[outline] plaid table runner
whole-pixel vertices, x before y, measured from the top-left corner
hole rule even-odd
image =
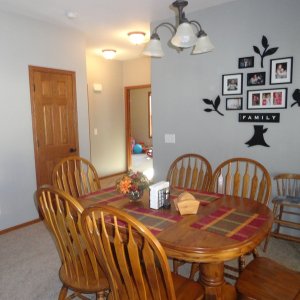
[[[240,241],[244,241],[254,234],[259,227],[263,225],[267,218],[258,214],[254,214],[240,211],[239,210],[226,207],[221,207],[212,213],[207,216],[203,217],[196,222],[190,226],[199,229],[205,230]]]
[[[215,193],[206,192],[202,192],[190,189],[184,189],[176,187],[175,187],[171,189],[170,198],[173,200],[178,197],[181,193],[185,191],[190,193],[197,199],[195,200],[200,200],[200,204],[201,206],[205,206],[215,200],[222,197],[223,195]]]
[[[169,226],[181,220],[182,218],[181,216],[176,214],[172,214],[167,211],[153,210],[154,209],[145,208],[129,204],[122,209],[137,219],[149,228],[150,231],[155,235],[159,233],[165,229]]]
[[[91,193],[87,195],[80,198],[81,199],[86,199],[91,200],[95,202],[101,202],[101,204],[106,204],[126,198],[124,195],[117,191],[115,187],[110,187],[108,188],[102,189],[93,193]]]

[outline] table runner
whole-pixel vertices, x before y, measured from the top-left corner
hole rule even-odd
[[[262,215],[243,212],[239,210],[226,207],[221,207],[215,211],[207,216],[201,218],[190,226],[199,229],[205,230],[240,241],[244,241],[254,234],[259,227],[268,219]]]
[[[171,188],[170,198],[173,200],[177,198],[181,193],[185,191],[190,193],[197,199],[195,200],[200,200],[200,204],[201,206],[205,206],[215,200],[222,197],[224,195],[220,194],[207,192],[201,192],[196,190],[190,189],[183,189],[178,187],[175,187]]]
[[[137,219],[149,228],[150,231],[155,235],[159,233],[171,225],[181,220],[182,218],[181,216],[176,214],[172,214],[167,211],[154,210],[152,209],[140,207],[132,204],[129,204],[123,208],[127,213],[131,215]]]

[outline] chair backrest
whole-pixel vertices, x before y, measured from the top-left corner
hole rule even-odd
[[[83,158],[76,156],[70,156],[62,160],[54,167],[52,175],[52,182],[55,187],[68,193],[76,198],[98,190],[101,188],[99,178],[96,170],[94,166],[87,160]]]
[[[200,190],[204,191],[208,191],[211,182],[212,176],[212,169],[210,164],[207,159],[200,155],[196,154],[186,154],[179,157],[172,163],[170,167],[167,175],[167,179],[170,183],[171,186],[176,186],[182,188]]]
[[[175,292],[171,274],[166,255],[162,247],[158,241],[149,230],[149,229],[137,220],[123,211],[111,206],[100,206],[96,207],[91,207],[85,210],[82,216],[82,226],[87,238],[101,263],[102,269],[106,271],[109,282],[112,288],[114,300],[138,300],[175,299]]]
[[[98,281],[103,273],[93,251],[87,242],[84,235],[81,224],[81,215],[83,211],[83,207],[78,202],[78,201],[66,193],[46,185],[39,188],[36,193],[36,198],[39,209],[44,218],[44,221],[48,229],[52,235],[56,244],[57,249],[59,253],[63,270],[63,274],[69,279],[67,280],[75,283],[79,283],[88,279],[93,280],[91,283],[86,282],[86,284],[91,284]]]
[[[296,174],[284,173],[283,174],[279,174],[273,178],[276,180],[277,188],[277,192],[278,196],[283,196],[300,197],[300,174]]]
[[[271,187],[271,179],[269,173],[263,165],[256,161],[248,158],[232,158],[221,163],[214,172],[211,187],[212,192],[252,199],[267,205],[270,199]]]

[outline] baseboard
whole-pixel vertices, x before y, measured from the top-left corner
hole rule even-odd
[[[34,220],[14,226],[3,230],[0,230],[0,235],[5,234],[12,231],[28,226],[39,222],[42,220],[40,219],[34,219]]]
[[[126,173],[126,171],[122,171],[124,172],[121,172],[105,176],[101,177],[98,178],[101,180],[108,179],[113,177],[121,175]]]

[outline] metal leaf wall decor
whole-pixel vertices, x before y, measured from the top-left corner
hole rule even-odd
[[[215,101],[208,99],[201,99],[208,105],[210,105],[214,108],[207,108],[203,110],[206,112],[210,112],[215,111],[222,116],[223,116],[225,115],[221,113],[218,109],[221,99],[220,101],[220,96],[217,96],[215,100]]]
[[[300,89],[296,89],[293,94],[292,96],[295,101],[295,102],[291,104],[291,108],[292,107],[297,104],[298,104],[299,108],[300,106]]]
[[[269,48],[269,43],[267,38],[263,34],[262,38],[261,43],[263,47],[262,54],[260,50],[257,46],[253,46],[254,52],[260,55],[261,59],[261,68],[263,68],[263,60],[265,56],[269,56],[274,54],[278,49],[278,47]]]

